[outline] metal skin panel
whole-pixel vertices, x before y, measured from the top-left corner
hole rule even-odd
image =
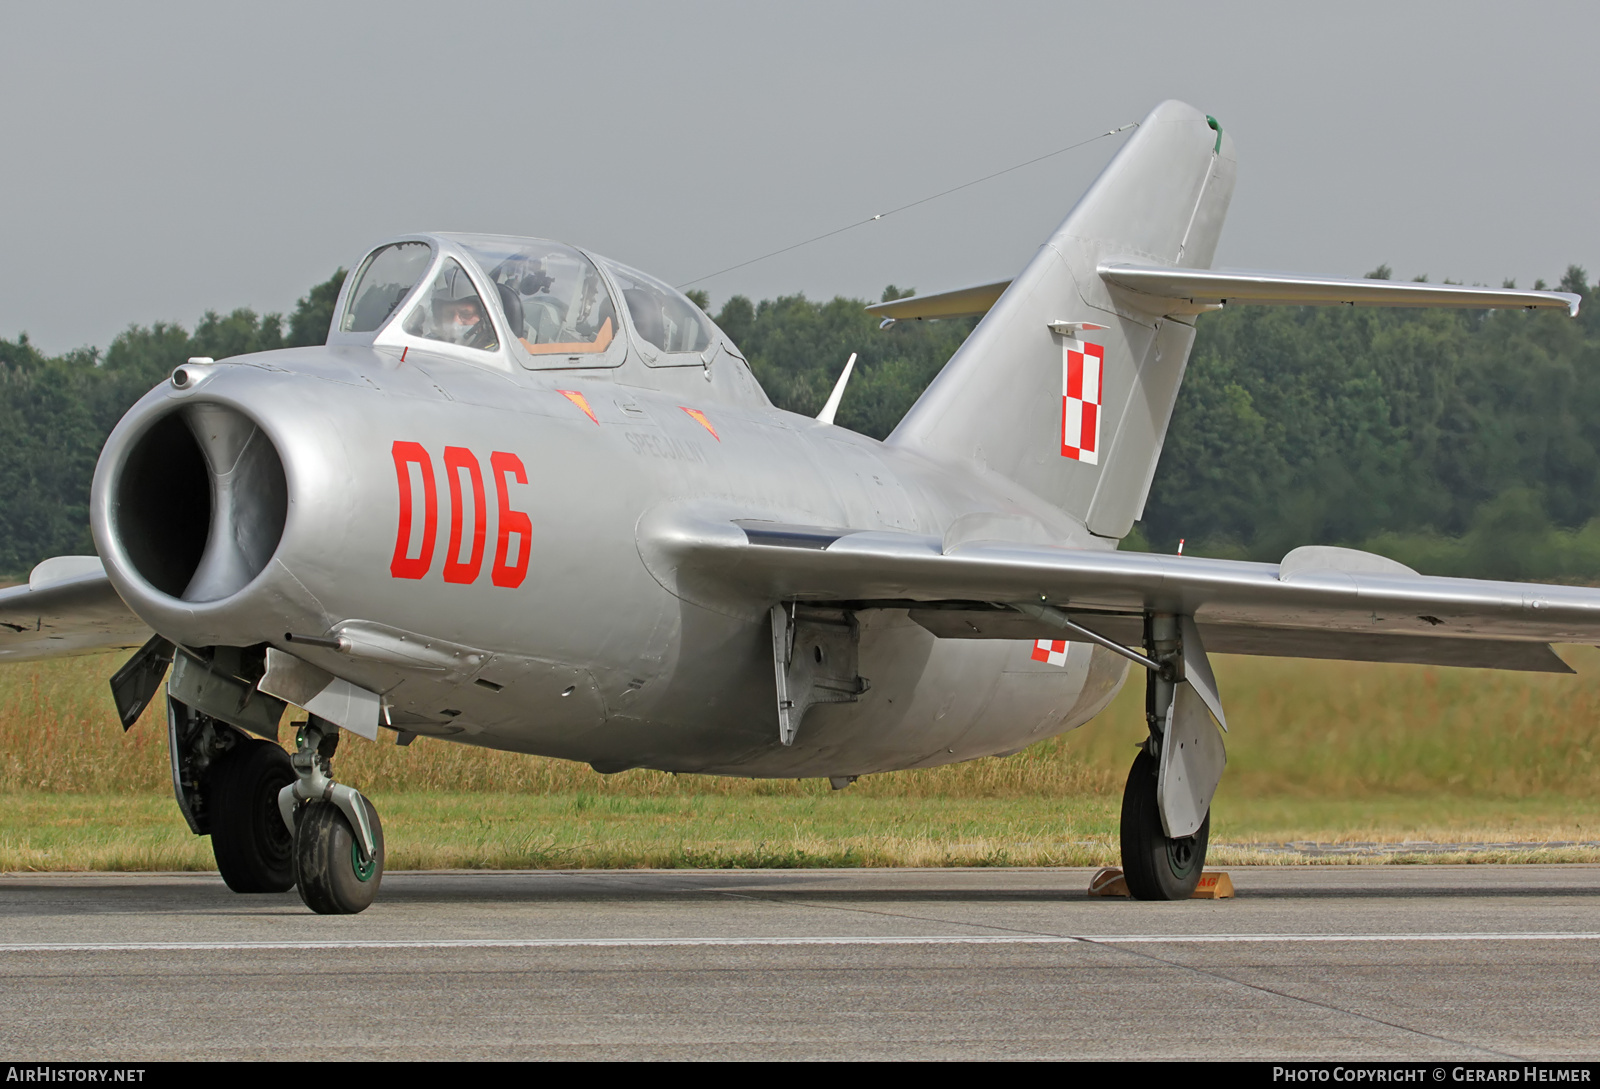
[[[1194,835],[1204,820],[1226,764],[1225,746],[1203,698],[1187,681],[1177,685],[1168,713],[1161,753],[1157,792],[1159,809],[1165,834],[1174,839]]]

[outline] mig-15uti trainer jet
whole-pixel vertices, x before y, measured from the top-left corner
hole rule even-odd
[[[646,274],[558,242],[494,236],[409,235],[375,248],[346,280],[325,346],[187,363],[128,411],[105,444],[92,485],[92,528],[99,556],[47,559],[25,585],[0,592],[0,657],[14,660],[140,646],[111,683],[124,726],[131,726],[165,680],[173,787],[188,826],[211,837],[221,875],[236,892],[298,891],[318,913],[360,912],[379,887],[385,849],[377,811],[333,774],[340,731],[407,742],[418,735],[623,769],[833,780],[1009,753],[1093,719],[1135,667],[1145,683],[1149,739],[1132,762],[1121,813],[1121,858],[1133,896],[1175,900],[1193,891],[1205,860],[1211,799],[1225,764],[1225,716],[1208,651],[1568,672],[1551,641],[1600,643],[1600,590],[1426,577],[1384,557],[1333,547],[1298,547],[1275,565],[1117,551],[1143,508],[1201,313],[1238,304],[1577,309],[1577,295],[1211,269],[1237,170],[1233,142],[1216,121],[1177,101],[1157,106],[1014,281],[874,305],[887,321],[983,314],[982,321],[885,442],[864,437],[817,420],[774,409],[736,346],[684,295]],[[292,756],[273,742],[288,704],[307,711]]]

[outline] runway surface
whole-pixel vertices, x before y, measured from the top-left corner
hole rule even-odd
[[[1484,866],[1233,867],[1238,899],[1161,904],[1087,899],[1088,870],[665,871],[387,874],[377,905],[356,918],[311,916],[294,895],[236,897],[215,876],[186,874],[0,875],[0,1053],[9,1059],[314,1058],[792,1058],[837,1059],[1095,1057],[1492,1060],[1600,1057],[1600,866]]]

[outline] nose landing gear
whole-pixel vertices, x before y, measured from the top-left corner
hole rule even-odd
[[[363,910],[373,902],[382,878],[384,846],[382,830],[376,812],[367,800],[357,795],[375,840],[375,850],[369,855],[343,812],[332,802],[320,801],[309,802],[300,814],[294,844],[294,868],[298,890],[304,903],[318,914],[354,914]]]
[[[318,914],[355,914],[373,903],[383,876],[384,846],[382,827],[373,805],[355,790],[331,779],[331,760],[338,743],[338,727],[314,716],[298,727],[296,752],[288,758],[296,778],[281,789],[276,799],[283,826],[293,830],[292,865],[296,887],[304,903]]]

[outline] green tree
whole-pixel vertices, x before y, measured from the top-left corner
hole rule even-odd
[[[347,275],[347,270],[341,267],[327,280],[311,288],[307,295],[300,298],[289,320],[289,331],[284,343],[286,347],[321,345],[326,342],[339,292]]]

